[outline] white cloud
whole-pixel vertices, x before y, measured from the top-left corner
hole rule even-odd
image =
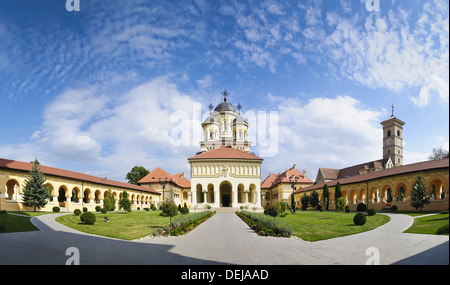
[[[357,100],[348,96],[338,96],[334,98],[315,98],[304,102],[296,98],[285,98],[278,103],[279,119],[279,144],[278,153],[275,157],[266,159],[264,165],[265,170],[269,172],[275,172],[290,166],[295,163],[299,169],[308,168],[309,177],[314,177],[319,167],[340,168],[382,158],[382,131],[379,123],[381,112],[370,109],[364,106]],[[268,99],[274,101],[276,96],[269,94]]]

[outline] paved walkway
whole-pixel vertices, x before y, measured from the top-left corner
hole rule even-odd
[[[125,241],[85,234],[66,227],[54,221],[55,217],[62,214],[52,214],[33,217],[32,222],[41,230],[36,232],[8,233],[0,234],[0,264],[65,264],[70,256],[65,254],[68,247],[76,247],[80,254],[80,264],[113,264],[208,265],[236,264],[241,265],[279,265],[283,264],[296,265],[306,264],[317,265],[340,264],[365,264],[367,259],[375,257],[374,251],[366,254],[367,248],[375,248],[379,252],[379,264],[449,264],[449,237],[432,235],[401,233],[412,224],[413,218],[407,215],[389,214],[391,221],[375,230],[355,235],[314,242],[283,238],[263,237],[257,236],[235,213],[217,213],[217,214],[188,234],[180,237],[146,238],[134,241]]]

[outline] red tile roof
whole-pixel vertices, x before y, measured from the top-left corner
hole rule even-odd
[[[156,168],[139,181],[138,182],[139,184],[154,183],[159,183],[159,179],[163,180],[164,182],[167,177],[167,181],[171,182],[177,185],[182,188],[190,188],[190,181],[181,174],[177,174],[173,175],[157,166]]]
[[[447,157],[446,159],[425,161],[391,168],[377,171],[371,172],[365,174],[357,175],[351,177],[324,182],[316,184],[297,190],[296,193],[315,189],[319,189],[323,188],[324,184],[328,184],[328,186],[335,186],[339,180],[341,185],[361,182],[368,181],[380,178],[403,174],[421,171],[433,170],[443,168],[449,168],[449,160]]]
[[[222,145],[222,146],[216,149],[210,151],[204,152],[189,158],[188,160],[207,159],[233,159],[254,160],[260,160],[262,161],[263,159],[255,155],[233,148],[229,146]]]
[[[118,187],[148,192],[160,195],[160,193],[155,190],[144,187],[137,185],[127,183],[94,176],[71,171],[40,165],[40,169],[45,175],[49,175],[61,177],[74,179],[76,180],[90,182],[108,186]],[[0,159],[0,168],[6,169],[10,169],[22,171],[30,171],[33,164],[24,162],[4,159]]]
[[[261,188],[270,188],[275,186],[280,183],[291,183],[290,179],[289,178],[293,176],[297,178],[296,183],[297,184],[303,183],[312,184],[313,182],[311,179],[306,176],[301,172],[293,167],[289,169],[288,169],[284,172],[280,174],[276,175],[277,174],[270,174],[261,184]]]

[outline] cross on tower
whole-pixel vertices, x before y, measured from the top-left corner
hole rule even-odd
[[[391,109],[392,107],[392,112],[391,116],[394,116],[394,106],[392,103]]]
[[[229,96],[229,94],[227,90],[225,88],[222,93],[221,93],[224,99],[224,102],[228,100],[227,99]]]
[[[211,111],[215,108],[214,107],[211,102],[208,107],[208,108],[210,111],[211,114],[213,112]]]
[[[239,110],[239,115],[242,108],[241,104],[240,103],[235,107]]]

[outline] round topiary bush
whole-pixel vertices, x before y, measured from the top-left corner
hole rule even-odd
[[[398,207],[396,205],[392,205],[394,206],[391,206],[391,211],[395,213],[396,211],[397,213]]]
[[[189,208],[185,207],[183,207],[180,209],[180,213],[184,215],[187,214],[189,214]]]
[[[438,229],[436,232],[436,234],[441,235],[441,234],[446,235],[450,234],[449,233],[449,225],[447,224],[445,225],[444,225],[439,228]]]
[[[364,212],[368,209],[367,208],[366,204],[362,203],[360,203],[357,205],[357,209],[355,209],[359,212]]]
[[[90,212],[86,212],[81,215],[80,218],[82,222],[89,225],[93,225],[96,221],[96,215]]]
[[[349,206],[345,206],[344,210],[345,208],[345,213],[350,213],[350,211],[351,211]]]
[[[101,208],[100,212],[101,210],[101,214],[102,212],[103,214],[107,213],[107,209],[105,208]]]
[[[102,208],[100,206],[96,206],[95,209],[97,212],[100,212]]]
[[[363,213],[358,213],[354,216],[353,220],[355,225],[364,225],[366,222],[366,215]]]
[[[376,214],[376,210],[372,208],[368,209],[367,212],[368,216],[372,216]]]
[[[81,210],[79,209],[75,209],[74,212],[74,214],[78,216],[81,215]]]
[[[88,211],[87,207],[83,207],[83,212],[87,212]]]
[[[52,209],[53,212],[60,212],[60,208],[58,206],[54,206]]]

